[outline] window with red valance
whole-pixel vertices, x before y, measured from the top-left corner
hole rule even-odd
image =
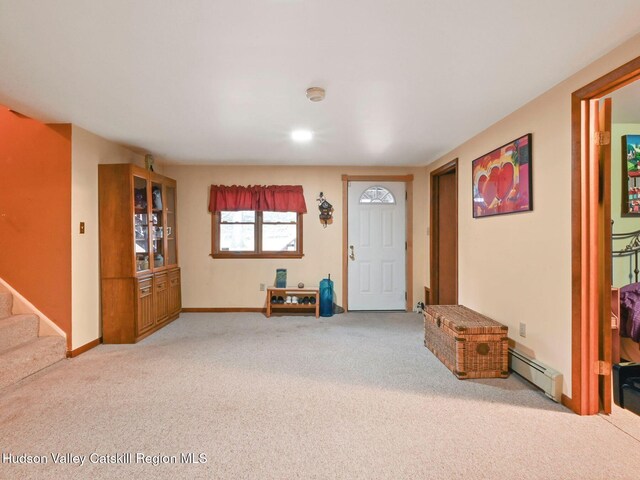
[[[267,211],[282,212],[293,212],[302,214],[307,212],[302,186],[298,185],[266,186],[237,186],[211,185],[209,211],[213,213],[223,211],[238,211],[249,210],[259,212]]]
[[[302,216],[307,210],[302,187],[298,185],[256,186],[238,186],[212,185],[210,190],[209,209],[212,214],[212,256],[217,258],[302,258]]]

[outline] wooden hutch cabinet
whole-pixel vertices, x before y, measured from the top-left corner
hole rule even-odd
[[[99,197],[102,335],[104,343],[134,343],[157,330],[177,318],[181,310],[181,293],[180,270],[178,266],[176,192],[176,181],[131,164],[99,165]]]

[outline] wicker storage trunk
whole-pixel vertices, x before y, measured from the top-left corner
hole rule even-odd
[[[431,350],[438,359],[460,379],[477,378],[506,378],[508,374],[508,327],[501,324],[462,305],[437,305],[426,307],[424,311],[425,323],[425,346]]]

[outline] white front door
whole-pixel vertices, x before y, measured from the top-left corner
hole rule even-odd
[[[406,242],[405,219],[406,198],[404,182],[369,182],[351,181],[348,185],[348,306],[349,310],[406,310]]]

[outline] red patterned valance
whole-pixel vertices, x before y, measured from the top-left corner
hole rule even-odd
[[[302,186],[298,185],[268,186],[236,186],[212,185],[210,191],[209,212],[249,210],[262,211],[292,212],[303,213],[307,212]]]

